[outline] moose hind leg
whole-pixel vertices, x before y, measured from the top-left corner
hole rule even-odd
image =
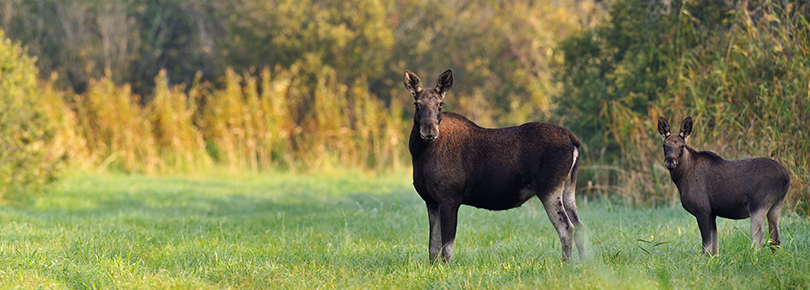
[[[581,260],[586,260],[586,245],[587,239],[584,225],[581,220],[578,214],[577,209],[575,195],[575,172],[573,172],[573,177],[566,182],[565,189],[563,195],[563,206],[571,223],[573,224],[573,237]]]
[[[778,247],[781,243],[781,240],[778,227],[779,219],[781,214],[782,202],[784,200],[780,200],[780,201],[773,205],[769,211],[767,215],[771,244]]]
[[[562,245],[563,259],[567,260],[571,257],[572,238],[571,233],[575,226],[571,222],[563,204],[563,185],[558,188],[541,197],[541,201],[550,220],[557,232]]]
[[[438,258],[441,248],[441,229],[439,215],[439,209],[437,204],[427,203],[427,207],[429,223],[429,254],[431,262],[435,262]]]
[[[759,250],[763,245],[765,241],[764,232],[763,233],[764,224],[768,208],[760,208],[750,212],[750,234],[753,242],[756,246]]]

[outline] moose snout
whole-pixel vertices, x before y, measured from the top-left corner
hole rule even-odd
[[[420,131],[420,134],[422,139],[427,141],[431,141],[435,139],[437,137],[438,133],[438,131],[437,131],[434,133],[425,133]]]
[[[438,135],[439,134],[438,125],[436,124],[437,125],[432,125],[422,126],[420,129],[420,135],[423,140],[430,141],[434,140]]]
[[[678,163],[677,159],[673,158],[665,158],[665,159],[664,163],[667,169],[672,170],[676,167]]]

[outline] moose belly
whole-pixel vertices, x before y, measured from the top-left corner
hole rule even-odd
[[[711,209],[713,214],[719,217],[731,219],[744,219],[749,217],[749,203],[748,199],[745,195],[714,190],[713,193],[710,197]]]
[[[505,188],[489,187],[483,188],[476,190],[465,196],[463,204],[490,210],[504,210],[514,208],[520,206],[535,195],[535,192],[528,186],[522,187],[509,187]]]
[[[749,218],[748,206],[744,203],[740,203],[738,204],[713,206],[712,210],[713,214],[719,217],[731,219],[742,219]]]

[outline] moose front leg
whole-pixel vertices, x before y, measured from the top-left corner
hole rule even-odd
[[[717,255],[718,251],[718,242],[716,224],[716,216],[706,215],[704,216],[696,216],[699,229],[701,233],[702,240],[703,252],[704,253],[712,255]]]
[[[457,216],[460,204],[441,204],[439,207],[439,218],[440,220],[442,248],[441,246],[442,258],[445,263],[450,261],[453,253],[453,247],[456,233],[457,223]]]
[[[439,209],[438,204],[432,203],[427,203],[427,207],[429,222],[429,254],[431,262],[435,262],[438,258],[441,248],[441,225],[439,215]]]

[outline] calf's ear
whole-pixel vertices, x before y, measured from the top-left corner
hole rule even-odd
[[[664,140],[665,139],[671,135],[670,131],[670,127],[667,120],[662,116],[659,116],[658,123],[658,131]]]
[[[691,116],[688,116],[682,121],[679,135],[686,141],[686,140],[691,133],[692,131],[692,126],[693,124]]]
[[[412,71],[410,70],[406,70],[404,74],[404,83],[406,88],[412,95],[415,99],[417,95],[422,89],[420,85],[420,80],[418,76]]]

